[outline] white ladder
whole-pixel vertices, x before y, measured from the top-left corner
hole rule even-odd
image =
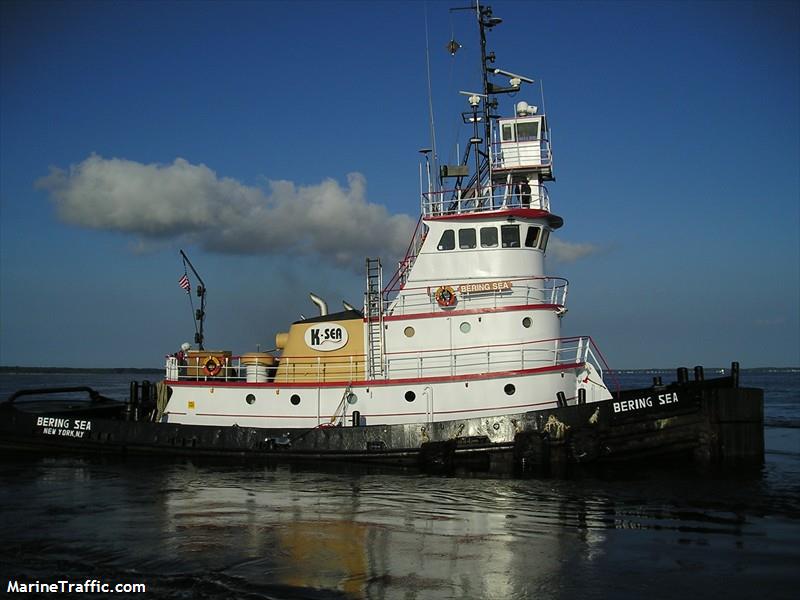
[[[365,315],[367,322],[367,343],[368,373],[370,379],[382,378],[384,376],[383,353],[384,339],[382,277],[382,267],[379,258],[375,259],[366,258],[366,267]]]

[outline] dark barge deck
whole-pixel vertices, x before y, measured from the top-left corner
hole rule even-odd
[[[636,462],[690,460],[704,464],[735,461],[762,462],[764,453],[763,390],[738,386],[738,365],[734,363],[730,376],[705,380],[702,369],[696,367],[694,380],[689,380],[687,369],[678,369],[676,381],[663,386],[657,377],[652,387],[615,392],[611,400],[501,416],[418,424],[324,427],[296,430],[227,426],[199,426],[152,422],[149,393],[137,394],[126,402],[109,401],[89,388],[71,388],[59,390],[88,392],[91,401],[53,410],[28,411],[15,401],[22,396],[43,397],[54,390],[20,390],[0,405],[0,447],[4,452],[21,451],[141,455],[206,456],[285,461],[338,461],[415,466],[423,468],[513,472],[520,471],[556,472],[568,465],[592,465],[625,461]]]

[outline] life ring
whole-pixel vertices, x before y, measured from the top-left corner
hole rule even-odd
[[[212,377],[218,375],[222,368],[222,362],[215,356],[209,356],[206,360],[203,367],[203,372],[207,375]]]
[[[435,299],[440,306],[444,308],[454,306],[457,300],[456,294],[453,288],[449,286],[440,286],[435,293]]]

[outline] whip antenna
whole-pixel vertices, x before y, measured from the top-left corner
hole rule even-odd
[[[429,33],[427,7],[427,1],[424,6],[425,26],[426,52],[427,83],[428,87],[428,94],[429,114],[434,171],[435,171],[438,159],[436,140],[435,123],[432,96],[432,89],[430,63],[429,38]],[[430,184],[430,174],[429,176],[429,186]]]

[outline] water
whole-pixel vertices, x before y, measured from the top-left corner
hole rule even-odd
[[[695,472],[691,466],[633,473],[619,472],[567,480],[432,476],[409,471],[337,467],[312,467],[181,460],[59,457],[0,459],[0,586],[5,591],[9,579],[23,583],[98,580],[108,583],[146,583],[146,594],[113,594],[117,597],[199,598],[313,598],[484,599],[560,598],[795,597],[800,559],[800,373],[743,373],[742,383],[766,389],[766,463],[752,472]],[[87,374],[0,375],[0,395],[18,387],[91,383],[107,396],[124,398],[130,376]],[[622,386],[649,384],[652,374],[623,374]]]

